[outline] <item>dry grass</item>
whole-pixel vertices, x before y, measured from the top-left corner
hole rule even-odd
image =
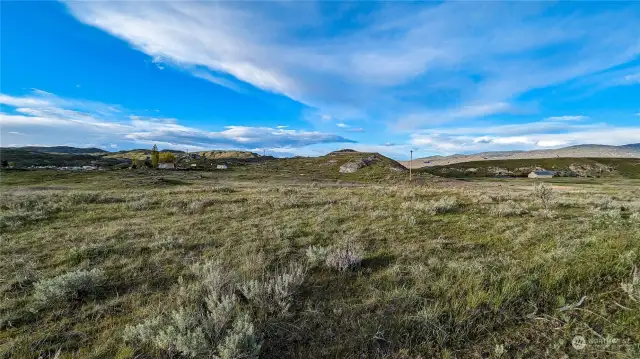
[[[635,357],[639,346],[614,344],[604,348],[593,343],[602,338],[617,338],[619,343],[640,343],[640,304],[637,297],[639,257],[638,182],[568,184],[572,190],[554,189],[553,211],[536,198],[530,183],[499,181],[429,184],[425,186],[336,183],[231,182],[229,178],[181,174],[163,181],[150,181],[144,175],[114,172],[73,177],[57,173],[38,183],[26,173],[10,173],[2,192],[0,266],[0,352],[11,358],[140,358],[163,357],[357,358],[477,357],[488,356],[517,357]],[[570,345],[574,335],[583,335],[590,344],[579,353]]]

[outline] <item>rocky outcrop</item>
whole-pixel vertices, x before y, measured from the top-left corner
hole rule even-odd
[[[593,165],[571,164],[568,169],[575,174],[580,177],[599,177],[605,174],[608,174],[615,171],[612,167],[602,164],[598,163]]]
[[[353,173],[364,167],[368,166],[376,160],[375,156],[371,156],[357,160],[348,162],[339,167],[339,172],[342,173]]]

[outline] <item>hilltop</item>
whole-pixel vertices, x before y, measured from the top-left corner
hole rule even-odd
[[[276,158],[271,160],[256,162],[241,168],[247,178],[265,177],[276,178],[300,178],[316,180],[327,179],[334,179],[359,181],[368,180],[373,181],[404,178],[403,172],[408,171],[401,164],[394,160],[378,153],[372,152],[359,152],[352,150],[338,150],[323,156],[313,157]]]
[[[433,156],[414,159],[410,165],[414,168],[440,166],[476,161],[499,160],[532,159],[557,158],[640,158],[640,144],[631,144],[620,146],[599,145],[585,144],[556,149],[524,151],[501,151],[485,152],[473,154],[458,154],[447,156]],[[407,167],[409,166],[409,161],[401,161],[400,163]]]
[[[188,152],[176,150],[167,150],[163,149],[159,152],[170,152],[176,155],[176,157],[202,157],[210,159],[237,159],[258,158],[262,156],[255,153],[247,151],[229,150],[214,150],[206,151]],[[135,149],[133,150],[121,151],[113,153],[108,153],[106,156],[112,158],[143,159],[151,155],[151,149]]]

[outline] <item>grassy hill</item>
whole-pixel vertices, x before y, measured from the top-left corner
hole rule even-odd
[[[406,169],[397,162],[378,153],[370,153],[351,151],[335,151],[323,156],[315,157],[300,157],[275,159],[258,162],[238,168],[239,176],[249,179],[258,178],[295,178],[317,180],[328,180],[326,179],[353,181],[374,181],[404,179]],[[340,167],[349,163],[357,163],[364,160],[370,160],[368,164],[352,173],[340,173]]]
[[[223,150],[216,150],[212,151],[205,151],[193,152],[208,159],[240,159],[257,158],[262,157],[255,153],[247,151]]]
[[[490,160],[459,163],[444,166],[424,167],[416,170],[416,172],[429,173],[437,176],[458,178],[465,177],[494,177],[500,175],[519,177],[526,177],[532,170],[541,169],[563,172],[567,175],[573,175],[581,177],[615,177],[640,178],[640,159],[632,158],[549,158],[547,159],[524,159],[502,160]]]

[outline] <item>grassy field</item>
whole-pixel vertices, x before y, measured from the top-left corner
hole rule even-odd
[[[0,225],[0,358],[365,358],[592,357],[637,358],[640,354],[640,272],[633,270],[640,265],[640,181],[629,179],[562,179],[535,188],[532,180],[466,181],[420,179],[420,183],[384,182],[388,172],[372,176],[376,183],[306,178],[277,166],[251,177],[246,171],[212,172],[107,171],[103,172],[17,171],[1,172]],[[586,346],[580,349],[579,335],[585,338]]]

